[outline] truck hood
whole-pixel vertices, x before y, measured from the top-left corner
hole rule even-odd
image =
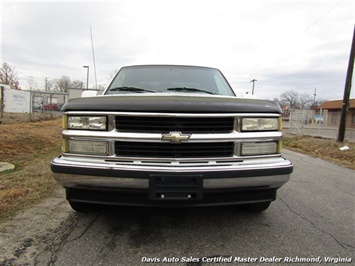
[[[61,111],[102,111],[125,112],[157,112],[180,113],[277,113],[281,114],[281,109],[278,103],[273,101],[257,99],[249,99],[232,97],[216,96],[189,95],[153,94],[129,94],[127,95],[107,95],[91,97],[70,99],[63,107]]]

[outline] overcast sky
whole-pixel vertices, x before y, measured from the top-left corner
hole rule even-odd
[[[251,93],[252,79],[256,79],[255,88],[255,95],[262,98],[273,99],[285,91],[291,90],[312,95],[317,88],[317,98],[330,99],[342,99],[355,19],[355,1],[220,1],[185,0],[145,1],[132,0],[128,1],[91,2],[87,1],[26,2],[2,1],[1,55],[2,61],[14,66],[23,88],[27,88],[29,76],[33,78],[43,89],[45,76],[51,81],[64,75],[83,81],[86,85],[86,70],[83,66],[90,65],[90,87],[95,87],[95,77],[90,32],[90,25],[92,29],[98,84],[108,84],[111,72],[125,65],[140,64],[183,64],[209,66],[219,68],[229,81],[237,94]]]

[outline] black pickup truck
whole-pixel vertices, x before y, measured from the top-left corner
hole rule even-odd
[[[258,212],[266,210],[276,197],[277,189],[289,180],[293,167],[291,162],[282,157],[282,131],[281,110],[278,104],[272,101],[255,99],[238,98],[223,75],[218,69],[205,67],[166,65],[140,65],[121,68],[102,95],[72,99],[61,108],[64,112],[62,137],[63,141],[62,154],[52,160],[51,167],[55,178],[66,190],[67,199],[74,210],[83,212],[102,205],[151,206],[181,207],[235,204],[242,204],[245,210]]]

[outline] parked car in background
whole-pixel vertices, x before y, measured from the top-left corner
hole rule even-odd
[[[47,104],[43,106],[43,110],[49,110],[56,111],[60,111],[63,106],[63,104]]]
[[[47,104],[43,106],[43,109],[46,110],[51,110],[55,111],[59,110],[58,105],[56,104]]]

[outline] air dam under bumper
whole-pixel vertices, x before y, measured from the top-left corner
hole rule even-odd
[[[203,206],[250,203],[276,200],[276,190],[288,181],[293,170],[292,163],[282,158],[276,162],[263,165],[231,165],[204,167],[162,167],[138,166],[95,164],[96,165],[75,162],[59,157],[52,161],[51,166],[55,178],[67,191],[68,200],[80,202],[134,206]]]

